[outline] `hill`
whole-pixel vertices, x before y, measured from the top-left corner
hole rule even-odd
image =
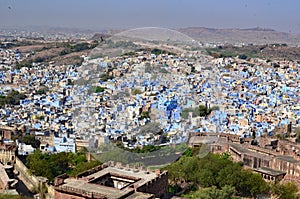
[[[216,43],[220,43],[235,44],[241,43],[250,44],[248,43],[257,44],[263,44],[284,43],[293,46],[300,45],[300,34],[294,34],[290,33],[280,32],[270,29],[259,28],[239,29],[220,29],[200,27],[190,27],[186,28],[181,28],[177,30],[191,37],[204,43],[212,42]]]

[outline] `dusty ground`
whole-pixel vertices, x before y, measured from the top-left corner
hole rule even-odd
[[[47,62],[54,61],[57,65],[66,64],[76,64],[80,63],[82,59],[81,58],[82,55],[86,55],[90,52],[89,48],[88,50],[82,50],[77,52],[73,52],[71,51],[69,46],[76,45],[77,43],[76,41],[72,42],[59,42],[45,43],[41,44],[38,40],[37,44],[33,44],[13,47],[12,49],[14,50],[18,49],[21,52],[27,55],[21,63],[21,64],[35,62],[42,62],[46,61]],[[63,51],[67,52],[66,54],[62,54]],[[34,54],[30,53],[34,52]]]

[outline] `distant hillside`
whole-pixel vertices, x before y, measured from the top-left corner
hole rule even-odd
[[[182,28],[177,30],[193,38],[202,42],[208,42],[227,43],[232,44],[243,43],[250,44],[248,43],[259,44],[263,44],[284,43],[294,46],[296,45],[300,45],[300,34],[295,34],[280,32],[270,29],[257,28],[243,29],[216,29],[212,28],[194,27],[187,28]]]
[[[300,46],[300,34],[295,34],[275,31],[275,30],[263,28],[232,29],[222,29],[199,27],[190,27],[186,28],[180,28],[176,30],[183,33],[195,39],[205,43],[210,42],[220,43],[235,44],[243,43],[248,44],[250,43],[255,44],[275,44],[273,43],[287,44],[290,46]],[[39,26],[35,27],[3,27],[0,32],[0,38],[2,33],[4,38],[13,36],[8,31],[18,31],[38,32],[44,34],[44,36],[48,34],[57,34],[60,36],[65,33],[69,38],[81,38],[83,37],[98,41],[101,40],[101,36],[104,39],[117,33],[125,31],[127,29],[114,29],[92,30],[87,30],[76,28],[50,27]],[[30,37],[41,37],[41,34],[30,34]],[[28,35],[22,33],[22,37],[26,38]],[[19,34],[15,35],[19,37]],[[9,34],[7,36],[7,31]]]

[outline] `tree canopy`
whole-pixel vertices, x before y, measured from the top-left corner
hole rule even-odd
[[[39,148],[40,146],[40,141],[34,138],[36,137],[33,135],[26,135],[19,138],[19,140],[23,143],[28,144],[26,145],[30,145],[35,148]]]
[[[254,173],[250,170],[244,169],[242,163],[235,163],[230,160],[230,155],[226,153],[222,154],[209,154],[203,158],[200,158],[196,155],[199,154],[199,148],[189,148],[179,160],[166,167],[169,173],[169,178],[170,182],[169,187],[169,192],[174,193],[185,192],[184,197],[191,199],[206,199],[213,198],[217,199],[232,198],[235,196],[248,197],[255,197],[260,194],[272,195],[278,198],[285,199],[298,197],[297,193],[298,189],[296,185],[290,182],[282,184],[266,183],[259,174]],[[188,184],[188,186],[182,187],[183,184]]]
[[[235,188],[231,186],[225,185],[225,186],[220,189],[219,190],[216,186],[208,187],[210,188],[205,188],[201,190],[198,190],[190,194],[186,194],[188,195],[184,196],[190,199],[226,199],[230,199],[234,196],[235,192]]]
[[[220,108],[215,106],[214,106],[210,108],[207,107],[203,105],[199,105],[198,107],[194,108],[184,108],[181,112],[181,117],[185,119],[188,119],[190,111],[192,113],[192,117],[196,117],[200,116],[203,117],[208,116],[213,110],[217,110]]]
[[[98,86],[92,86],[89,91],[89,93],[100,93],[104,91],[106,89],[104,87]]]
[[[79,173],[94,167],[100,164],[100,162],[96,161],[87,162],[87,160],[84,153],[78,152],[80,153],[63,152],[55,154],[51,154],[43,153],[38,150],[29,155],[26,160],[26,164],[29,168],[32,173],[37,176],[42,176],[48,178],[52,182],[56,176],[66,173],[73,176]]]
[[[219,188],[218,193],[212,193],[215,194],[223,194],[222,189],[226,186],[233,187],[237,195],[244,196],[250,196],[252,197],[258,194],[265,193],[269,191],[269,186],[262,178],[259,174],[256,174],[248,170],[243,169],[242,165],[238,163],[234,163],[229,159],[227,155],[221,155],[209,154],[203,158],[196,157],[197,152],[193,151],[191,156],[190,157],[186,155],[181,157],[178,161],[168,166],[167,168],[169,172],[169,179],[173,185],[179,184],[182,182],[188,183],[192,187],[210,188],[208,192],[216,192],[214,187]],[[202,195],[205,193],[195,193]],[[191,154],[190,152],[185,154]],[[206,195],[209,194],[205,192]]]
[[[11,90],[6,96],[2,95],[0,95],[0,106],[2,106],[6,104],[15,105],[20,105],[20,100],[22,100],[26,98],[26,95],[22,94],[15,90]]]
[[[288,182],[284,184],[274,184],[271,189],[273,194],[277,196],[281,199],[286,199],[297,198],[297,197],[296,193],[298,192],[298,188],[297,187],[294,183]]]

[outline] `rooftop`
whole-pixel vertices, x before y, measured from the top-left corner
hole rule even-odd
[[[148,170],[146,171],[142,169],[130,168],[127,164],[126,168],[119,163],[117,163],[115,167],[113,164],[109,166],[104,164],[88,171],[80,175],[76,178],[66,178],[58,184],[54,186],[56,190],[65,192],[81,194],[82,195],[93,196],[99,198],[123,198],[129,196],[131,196],[127,198],[137,198],[144,199],[153,198],[151,194],[147,194],[135,192],[137,188],[147,184],[155,181],[163,175],[167,175],[167,172],[153,172]]]
[[[273,158],[271,157],[270,156],[263,153],[256,152],[249,150],[248,151],[248,146],[244,144],[230,143],[230,147],[234,148],[236,150],[241,153],[255,157],[261,158],[266,160],[270,160]]]
[[[93,195],[98,194],[98,195],[102,195],[103,197],[112,198],[120,198],[120,197],[128,194],[133,191],[133,189],[129,189],[121,190],[114,188],[105,186],[101,186],[96,184],[94,184],[81,180],[73,179],[69,178],[71,179],[66,179],[65,182],[67,184],[63,184],[59,189],[66,191],[70,191],[79,193],[83,192],[88,193],[93,193]]]
[[[291,156],[281,155],[275,157],[277,158],[284,161],[292,163],[299,163],[300,161],[295,159]]]
[[[270,169],[272,168],[263,167],[261,168],[254,169],[254,171],[261,173],[267,174],[273,176],[277,176],[286,174],[286,172],[276,170]]]

